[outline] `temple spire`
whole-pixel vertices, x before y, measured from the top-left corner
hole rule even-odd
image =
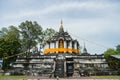
[[[61,19],[61,21],[61,26],[63,23]]]
[[[84,42],[84,46],[83,53],[87,53],[87,50]]]
[[[60,33],[63,32],[64,32],[63,25],[63,23],[61,19],[61,23],[59,31]]]

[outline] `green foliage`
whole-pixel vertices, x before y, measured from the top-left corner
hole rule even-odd
[[[107,59],[110,55],[113,55],[118,54],[116,50],[111,48],[107,49],[104,53],[104,57]]]
[[[14,62],[16,58],[17,57],[12,55],[15,55],[21,52],[20,47],[21,49],[21,46],[19,38],[19,33],[16,27],[15,26],[11,26],[7,29],[8,28],[2,28],[2,31],[1,32],[5,34],[2,34],[1,38],[0,36],[0,57],[3,58],[3,68],[2,69],[4,70],[9,68],[10,64]],[[9,58],[9,56],[14,56],[11,58]]]
[[[119,55],[120,53],[120,45],[117,45],[116,48],[117,53],[118,52]]]
[[[120,45],[118,45],[117,44],[116,49],[112,49],[112,48],[107,49],[104,53],[104,56],[106,59],[110,68],[114,69],[118,69],[120,64],[118,60],[111,58],[110,55],[120,55]]]
[[[30,49],[36,45],[38,41],[42,41],[42,38],[40,37],[42,33],[42,27],[38,24],[36,23],[38,22],[25,21],[26,22],[22,22],[19,26],[20,32],[22,36],[21,35],[22,40],[21,38],[22,42],[23,48],[26,50],[24,51],[29,50],[30,53]]]
[[[51,28],[47,28],[44,32],[43,30],[43,36],[42,34],[43,38],[43,43],[42,41],[43,45],[46,41],[51,39],[56,33],[56,31],[55,30]]]
[[[120,79],[120,76],[118,75],[109,75],[105,76],[91,76],[92,78],[97,79],[104,79],[102,80],[107,79]]]
[[[51,39],[51,38],[56,32],[55,30],[50,28],[51,29],[47,29],[44,31],[42,31],[42,27],[36,22],[26,21],[24,22],[22,22],[19,26],[18,28],[14,26],[11,26],[7,28],[2,28],[0,31],[0,58],[4,59],[3,60],[3,65],[2,69],[5,70],[9,69],[10,68],[10,64],[14,62],[15,61],[17,56],[16,55],[20,53],[28,50],[30,51],[31,48],[35,47],[37,43],[41,43],[41,44],[45,43],[46,40]]]
[[[120,67],[120,61],[117,60],[110,57],[108,59],[108,66],[109,64],[110,68],[115,69],[119,69]]]
[[[0,80],[23,80],[31,77],[29,76],[24,75],[26,76],[17,75],[19,76],[15,75],[16,76],[10,75],[9,76],[2,74],[4,73],[0,73]]]

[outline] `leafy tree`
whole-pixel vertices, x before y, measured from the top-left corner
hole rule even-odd
[[[116,48],[117,53],[118,52],[119,55],[120,53],[120,45],[117,45]]]
[[[111,48],[107,49],[104,53],[104,57],[107,59],[110,55],[113,55],[118,54],[116,50]]]
[[[19,30],[14,26],[10,26],[7,31],[6,34],[4,31],[5,34],[4,35],[5,40],[11,40],[9,41],[16,40],[20,40],[19,37],[20,37]]]
[[[7,34],[8,33],[8,29],[4,27],[0,30],[0,38]]]
[[[56,33],[56,31],[55,30],[51,28],[47,28],[44,32],[43,30],[43,36],[42,34],[43,38],[43,44],[48,40],[50,40]]]
[[[2,38],[0,38],[0,58],[3,58],[3,54],[4,50],[2,44],[3,46],[3,43],[4,39]]]
[[[37,43],[41,43],[42,44],[46,42],[46,40],[52,39],[51,38],[56,32],[55,30],[50,28],[49,30],[48,28],[44,31],[42,31],[42,27],[36,22],[26,21],[24,22],[22,22],[19,26],[18,28],[14,26],[11,26],[7,28],[2,28],[0,31],[0,58],[3,58],[3,65],[2,69],[4,70],[10,68],[10,64],[14,62],[15,61],[17,57],[16,55],[20,53],[21,51],[25,52],[23,51],[29,50],[35,46],[36,46]]]
[[[26,22],[22,22],[19,26],[20,31],[21,35],[22,43],[24,51],[28,50],[30,53],[30,49],[37,44],[38,41],[42,41],[41,35],[42,33],[42,28],[37,22],[25,21]]]
[[[107,62],[108,62],[109,67],[113,69],[117,69],[119,66],[118,65],[120,64],[119,61],[114,59],[109,56],[112,55],[118,55],[118,51],[114,49],[110,48],[111,49],[107,49],[104,53],[104,57],[105,57]]]
[[[2,69],[4,70],[9,68],[10,64],[14,62],[16,58],[16,56],[13,56],[21,52],[21,46],[19,38],[19,32],[17,31],[19,31],[15,26],[11,26],[7,29],[8,28],[3,28],[5,29],[1,32],[5,34],[2,35],[2,37],[0,37],[0,57],[3,58],[3,65]],[[11,56],[13,57],[10,57]]]
[[[3,36],[3,32],[1,30],[0,32],[0,37],[2,37]]]

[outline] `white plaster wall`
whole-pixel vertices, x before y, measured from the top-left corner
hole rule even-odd
[[[64,43],[64,48],[67,48],[67,44],[65,40]]]
[[[70,40],[68,48],[72,48],[72,42]]]
[[[77,42],[74,43],[74,48],[77,49]]]
[[[56,41],[56,48],[58,48],[58,41]]]
[[[23,68],[24,66],[21,64],[15,64],[17,65],[13,65],[13,67],[19,67]]]
[[[47,42],[44,48],[44,49],[48,49],[49,48],[49,44]]]
[[[51,42],[51,48],[54,48],[54,44],[55,43]]]

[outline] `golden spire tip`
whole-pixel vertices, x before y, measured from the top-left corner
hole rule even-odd
[[[61,18],[61,20],[61,26],[63,23]]]

